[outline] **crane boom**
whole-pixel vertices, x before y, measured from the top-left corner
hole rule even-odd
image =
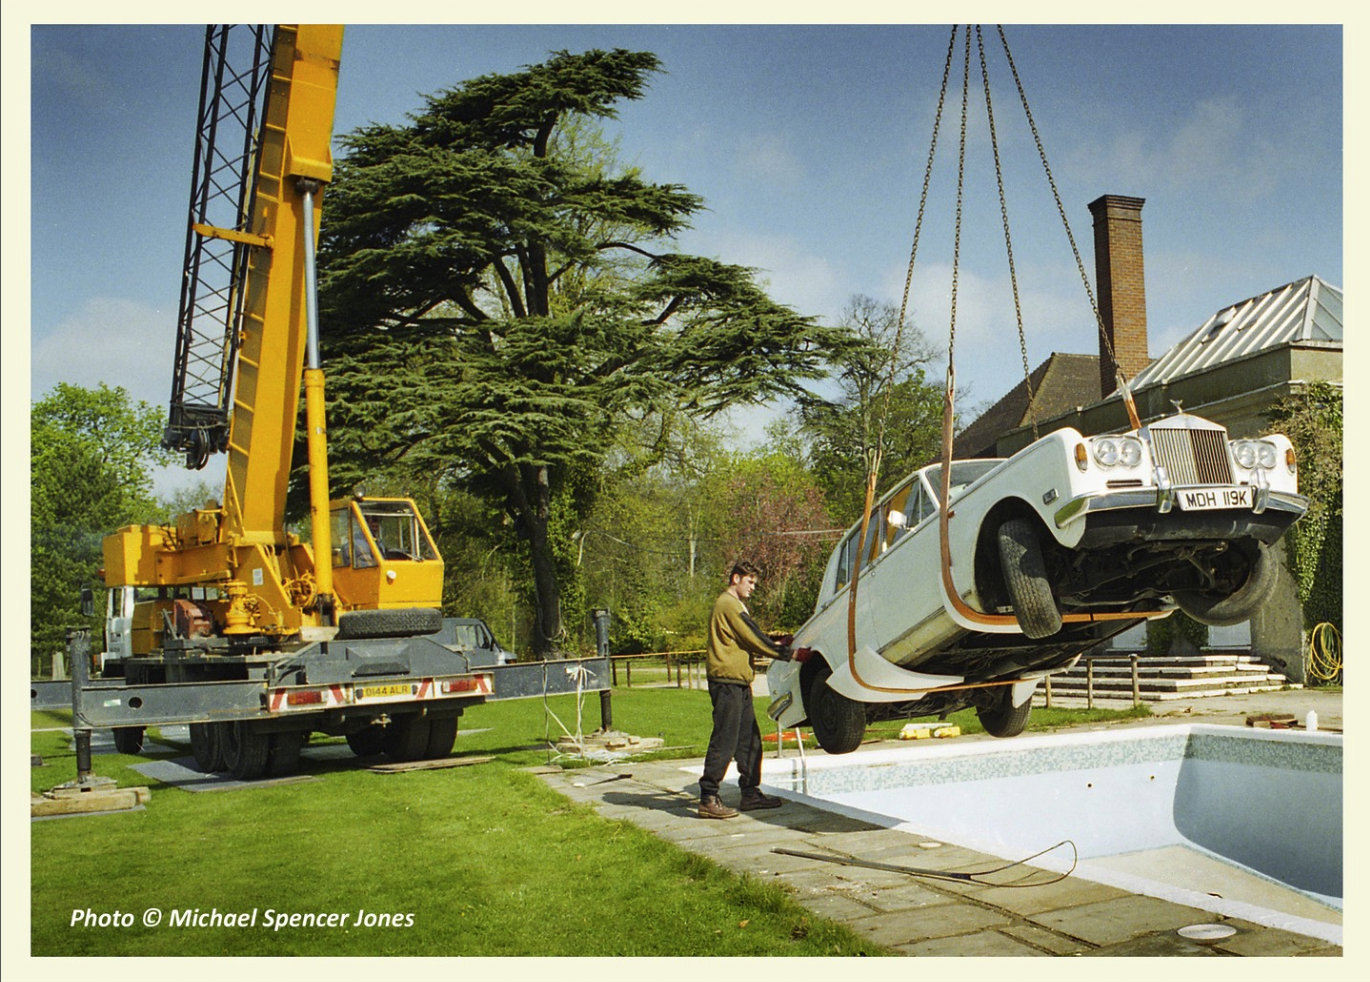
[[[88,752],[91,726],[112,726],[121,752],[138,753],[147,725],[187,722],[193,759],[202,771],[227,771],[240,781],[293,772],[308,734],[317,730],[341,737],[362,757],[383,752],[402,761],[449,755],[464,708],[495,698],[527,698],[582,691],[586,678],[608,678],[607,631],[602,654],[549,675],[544,666],[511,664],[504,652],[470,645],[440,610],[444,571],[441,555],[413,500],[356,495],[330,502],[314,264],[323,190],[332,176],[331,140],[342,38],[341,25],[277,25],[274,31],[208,30],[171,411],[163,444],[186,452],[189,466],[202,466],[211,452],[228,452],[224,496],[163,524],[125,526],[104,538],[104,581],[110,589],[110,636],[119,638],[118,653],[106,652],[98,680],[87,676],[88,644],[73,642],[72,710],[79,742]],[[304,393],[311,523],[309,542],[285,526],[286,493],[302,388]],[[227,53],[249,49],[241,72]]]
[[[305,228],[305,204],[299,181],[313,181],[315,188],[327,183],[332,174],[331,138],[342,35],[341,25],[279,25],[273,47],[270,83],[249,229],[271,245],[249,249],[238,365],[239,376],[232,406],[225,502],[227,523],[240,529],[245,541],[284,544],[283,518],[306,347],[309,281],[304,264],[304,237],[316,238],[319,208],[314,208],[314,228]]]
[[[313,259],[324,188],[333,174],[331,142],[343,30],[340,25],[276,25],[264,58],[260,32],[253,34],[248,67],[240,73],[228,64],[227,28],[208,31],[187,260],[171,417],[164,442],[185,450],[192,467],[220,448],[229,456],[223,500],[178,517],[174,526],[129,526],[105,538],[106,583],[176,591],[212,589],[214,601],[202,604],[206,637],[242,640],[299,638],[307,628],[336,626],[339,612],[391,609],[435,610],[441,604],[442,562],[411,500],[399,498],[364,512],[357,500],[329,503],[323,374],[319,364]],[[285,527],[286,498],[302,385],[306,401],[311,534],[307,545]],[[154,623],[141,646],[155,651],[158,632]],[[226,138],[232,153],[218,154],[213,148]]]

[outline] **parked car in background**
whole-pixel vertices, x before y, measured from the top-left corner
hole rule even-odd
[[[1008,459],[966,459],[950,463],[945,567],[941,553],[942,466],[936,463],[909,476],[875,505],[863,540],[860,521],[848,531],[829,558],[814,613],[793,637],[794,660],[772,663],[767,678],[772,699],[768,712],[781,726],[811,725],[821,746],[831,754],[857,748],[870,721],[940,715],[973,706],[987,733],[1014,736],[1027,725],[1033,692],[1043,676],[1072,667],[1083,651],[1149,617],[1166,616],[1177,607],[1204,624],[1223,625],[1245,622],[1271,596],[1278,560],[1270,548],[1307,508],[1297,489],[1297,464],[1291,442],[1282,435],[1232,440],[1222,426],[1182,412],[1126,433],[1086,437],[1070,427],[1050,433]]]
[[[443,629],[435,638],[439,643],[464,650],[476,665],[504,665],[516,660],[514,654],[501,647],[488,624],[481,618],[449,618],[443,619]]]

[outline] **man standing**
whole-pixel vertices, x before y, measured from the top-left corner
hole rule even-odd
[[[786,660],[791,656],[787,648],[774,643],[751,618],[744,603],[756,587],[759,571],[751,562],[740,561],[731,569],[728,586],[713,605],[707,641],[707,678],[712,707],[713,728],[700,781],[701,798],[698,814],[704,818],[725,819],[737,816],[738,811],[723,805],[718,792],[730,761],[736,762],[741,790],[741,811],[779,807],[783,800],[760,792],[762,745],[754,709],[751,685],[754,675],[751,665],[751,654]]]

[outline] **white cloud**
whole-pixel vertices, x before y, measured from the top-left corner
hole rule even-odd
[[[1303,134],[1262,129],[1250,108],[1233,95],[1194,101],[1170,128],[1158,131],[1123,129],[1102,140],[1103,124],[1088,128],[1093,138],[1079,143],[1070,158],[1073,173],[1087,176],[1091,184],[1145,189],[1148,194],[1180,195],[1185,192],[1205,195],[1209,201],[1247,201],[1275,193],[1290,180],[1299,178],[1308,164]]]
[[[32,339],[30,368],[33,399],[40,399],[60,381],[93,389],[101,382],[126,389],[132,398],[157,406],[166,402],[170,394],[176,335],[174,312],[120,298],[98,297],[88,300],[44,336]]]
[[[760,283],[776,301],[791,306],[800,314],[827,317],[835,315],[847,299],[847,277],[829,258],[809,250],[804,242],[788,236],[768,235],[735,228],[729,229],[712,222],[708,233],[694,232],[682,246],[688,251],[716,257],[722,262],[740,265],[755,269]]]

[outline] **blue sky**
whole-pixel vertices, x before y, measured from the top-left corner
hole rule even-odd
[[[684,184],[709,205],[679,247],[760,269],[774,296],[807,314],[833,319],[854,293],[899,303],[950,28],[939,25],[582,25],[349,26],[344,40],[336,131],[372,122],[399,122],[428,94],[482,73],[514,71],[557,50],[621,47],[655,52],[666,67],[640,102],[625,104],[606,130],[649,180]],[[1005,30],[1087,271],[1094,278],[1089,201],[1107,192],[1142,197],[1151,355],[1157,356],[1221,307],[1312,273],[1343,286],[1342,28],[1334,26],[1008,26]],[[169,392],[203,26],[57,26],[31,29],[30,397],[39,398],[57,382],[122,385],[136,397],[162,406]],[[1097,352],[1090,309],[995,34],[985,32],[1031,364],[1054,352]],[[981,95],[973,88],[957,321],[957,378],[970,406],[996,399],[1023,377]],[[946,109],[915,275],[911,322],[937,343],[947,343],[959,102]],[[6,304],[25,288],[6,249]],[[14,31],[7,31],[7,88],[13,63]],[[5,119],[7,161],[12,153],[13,110]]]

